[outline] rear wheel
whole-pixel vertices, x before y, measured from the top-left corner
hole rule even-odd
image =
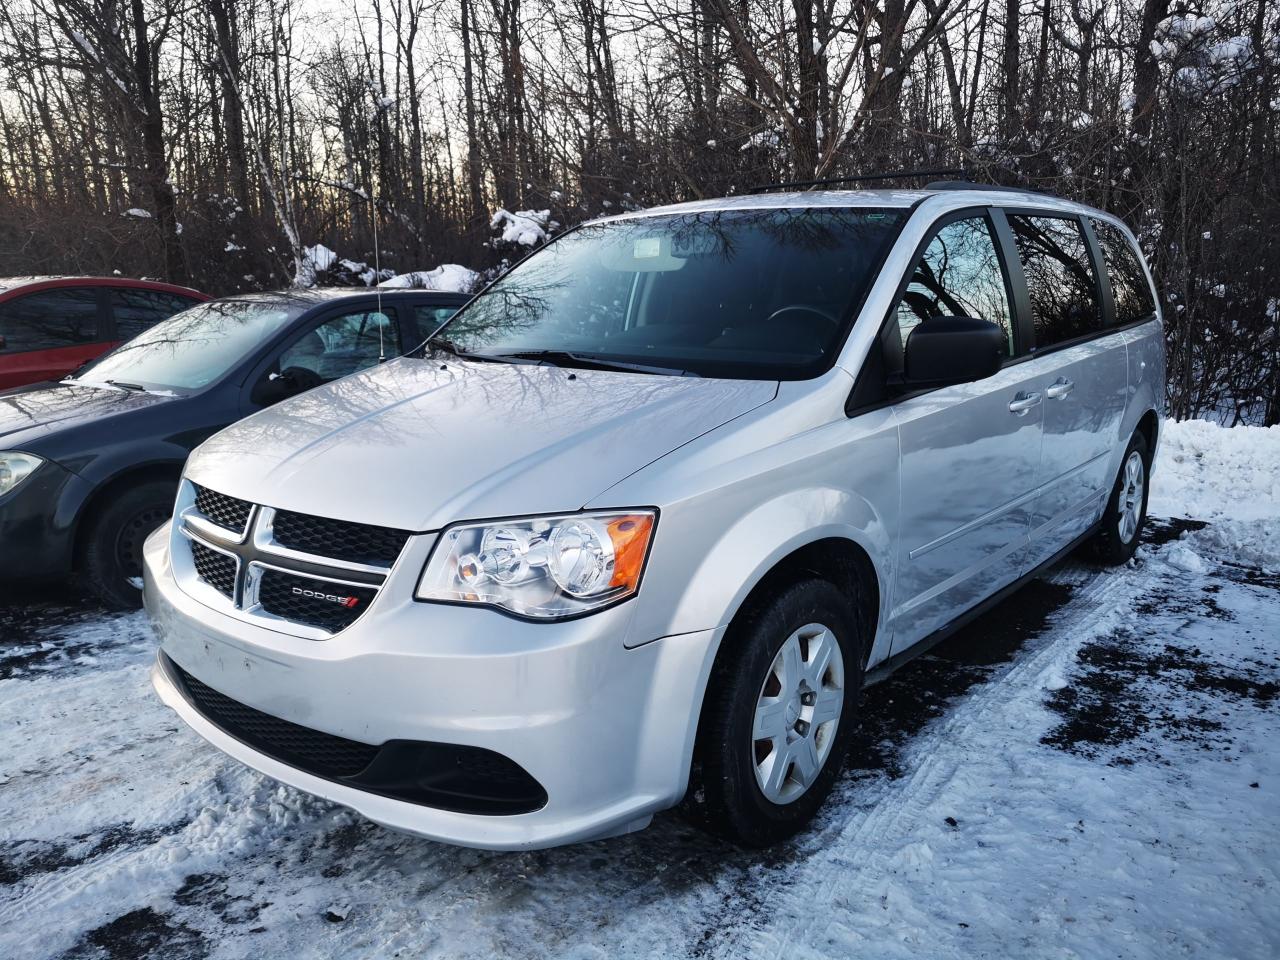
[[[127,490],[110,501],[93,519],[85,537],[81,559],[81,572],[86,586],[110,609],[136,609],[142,603],[143,544],[146,538],[171,515],[176,489],[174,484],[164,481],[149,481]]]
[[[1149,454],[1146,439],[1142,433],[1135,433],[1126,449],[1115,484],[1103,515],[1102,526],[1094,541],[1095,555],[1105,564],[1120,565],[1131,559],[1137,548],[1146,519],[1148,488]]]
[[[743,613],[731,628],[708,687],[686,809],[700,826],[745,846],[765,846],[787,838],[804,827],[826,799],[839,772],[853,726],[863,678],[862,647],[855,607],[830,582],[808,579],[789,586],[769,600]]]

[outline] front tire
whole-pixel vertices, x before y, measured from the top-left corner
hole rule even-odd
[[[808,824],[829,794],[840,771],[855,722],[863,677],[863,646],[856,606],[829,582],[814,579],[797,582],[739,615],[726,637],[710,681],[702,714],[686,809],[699,826],[744,846],[764,847],[790,837]]]
[[[142,604],[142,549],[144,540],[172,514],[176,485],[163,481],[150,481],[131,488],[112,500],[92,519],[83,544],[80,567],[85,586],[110,609],[119,610],[137,609]]]
[[[1134,434],[1121,461],[1120,470],[1103,515],[1101,528],[1094,541],[1094,553],[1101,562],[1108,565],[1121,565],[1128,562],[1136,551],[1145,524],[1149,484],[1150,456],[1145,436],[1140,432]]]

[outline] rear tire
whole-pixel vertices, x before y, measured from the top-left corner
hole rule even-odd
[[[1122,565],[1132,558],[1138,546],[1145,523],[1149,485],[1150,454],[1145,436],[1137,431],[1130,441],[1121,462],[1120,469],[1103,515],[1101,527],[1093,542],[1095,558],[1107,565]]]
[[[86,587],[110,609],[123,610],[139,608],[142,602],[142,546],[146,538],[172,514],[177,485],[166,481],[150,481],[128,489],[110,501],[91,521],[83,543],[80,568]]]
[[[763,847],[784,840],[806,827],[828,796],[840,771],[853,729],[863,680],[863,645],[856,606],[828,581],[812,579],[795,583],[741,613],[730,628],[712,673],[703,707],[685,812],[698,826],[746,847]]]

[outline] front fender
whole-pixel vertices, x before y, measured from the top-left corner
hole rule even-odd
[[[682,589],[667,576],[659,591],[673,596],[667,633],[680,633],[695,629],[710,629],[728,624],[760,581],[787,556],[806,545],[829,538],[847,539],[858,545],[869,556],[876,571],[881,604],[876,623],[884,622],[886,598],[890,595],[883,562],[891,555],[888,528],[879,510],[866,499],[850,491],[827,487],[805,487],[768,500],[735,519],[697,558],[692,556]]]
[[[662,471],[665,489],[644,487],[617,494],[618,502],[658,502],[662,510],[638,600],[637,618],[627,642],[633,645],[672,635],[717,629],[729,624],[752,589],[785,557],[809,543],[828,538],[842,538],[866,552],[876,572],[879,600],[873,661],[887,651],[890,638],[884,629],[892,593],[892,544],[899,508],[897,428],[889,411],[878,411],[853,420],[832,421],[771,444],[761,444],[743,457],[732,456],[734,451],[703,449],[685,469],[677,467]]]

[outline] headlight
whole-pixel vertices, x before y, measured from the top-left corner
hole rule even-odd
[[[15,452],[0,452],[0,497],[17,486],[31,474],[44,461],[40,458],[30,454]]]
[[[497,607],[523,617],[553,620],[594,611],[633,595],[638,589],[656,519],[655,510],[629,510],[540,517],[516,520],[458,524],[443,531],[420,580],[416,596],[421,600],[476,604]]]

